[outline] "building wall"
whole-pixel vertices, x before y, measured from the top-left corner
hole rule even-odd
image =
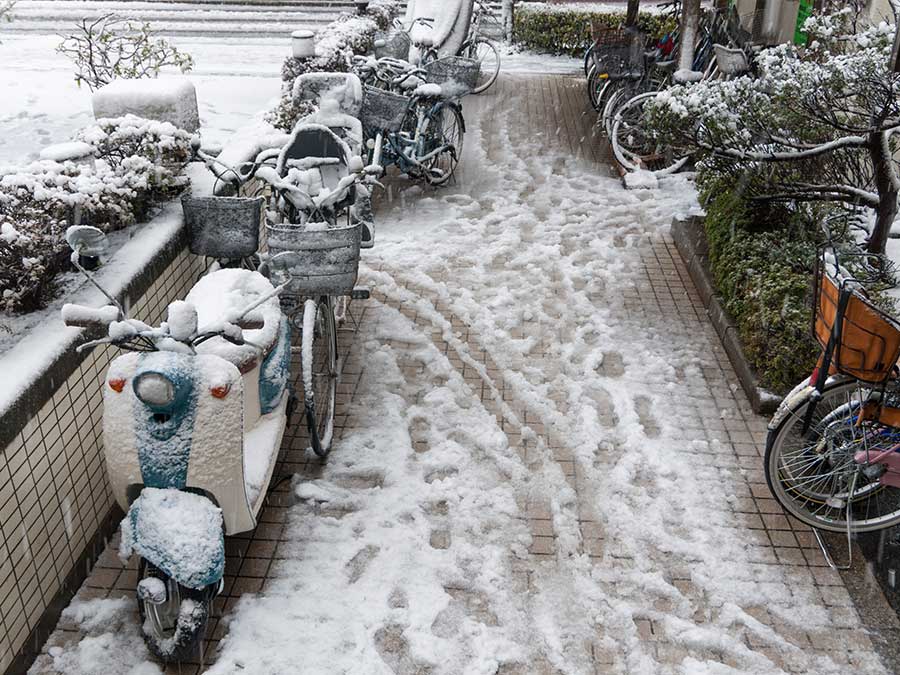
[[[113,502],[106,475],[102,444],[102,393],[106,368],[118,351],[105,345],[77,355],[72,349],[60,356],[39,381],[0,420],[0,572],[0,673],[24,673],[55,625],[61,611],[83,581],[122,515]],[[156,324],[163,318],[168,302],[183,297],[201,272],[202,260],[188,254],[183,231],[145,268],[137,272],[123,301],[133,317]]]

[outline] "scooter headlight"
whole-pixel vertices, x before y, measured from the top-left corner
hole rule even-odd
[[[152,407],[163,407],[169,405],[175,399],[175,387],[173,382],[162,374],[152,372],[143,374],[137,377],[134,382],[134,390],[137,397],[145,404]]]

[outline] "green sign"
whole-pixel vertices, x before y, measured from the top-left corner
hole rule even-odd
[[[794,38],[794,43],[798,45],[806,45],[808,38],[807,34],[802,29],[805,22],[813,13],[813,0],[800,0]]]

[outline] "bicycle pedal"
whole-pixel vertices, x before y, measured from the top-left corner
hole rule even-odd
[[[350,295],[351,298],[355,300],[366,300],[370,298],[370,293],[369,289],[365,288],[354,288]]]

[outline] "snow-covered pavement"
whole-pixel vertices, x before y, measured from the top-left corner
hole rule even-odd
[[[342,335],[346,353],[338,442],[326,467],[306,458],[302,439],[287,439],[285,468],[298,474],[289,486],[282,483],[253,538],[228,541],[228,581],[206,658],[211,673],[656,674],[885,673],[840,577],[825,566],[809,533],[787,521],[767,492],[761,468],[765,421],[752,413],[667,232],[672,218],[696,209],[689,179],[672,177],[657,190],[626,192],[598,159],[578,79],[505,75],[490,95],[465,101],[468,134],[458,184],[435,193],[394,180],[380,210],[376,248],[365,253],[364,281],[375,291],[361,315],[360,331]],[[109,550],[65,616],[32,673],[158,673],[140,642],[131,592],[134,572],[117,565]]]

